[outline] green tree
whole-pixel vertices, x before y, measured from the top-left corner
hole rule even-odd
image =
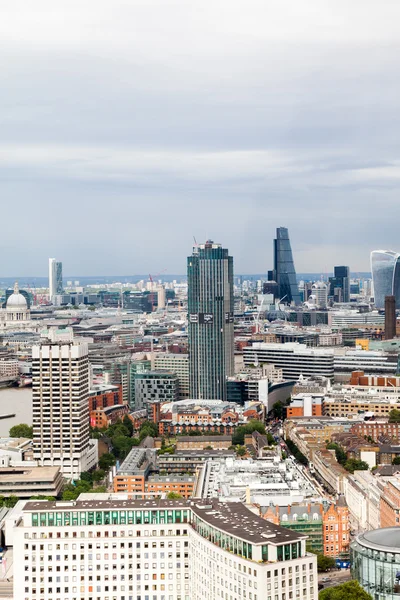
[[[339,444],[332,442],[331,442],[327,444],[326,448],[329,449],[335,450],[335,456],[337,461],[342,465],[346,464],[347,458],[347,454]]]
[[[124,459],[129,453],[133,446],[138,444],[139,442],[133,438],[122,435],[118,435],[112,438],[113,453],[117,458]]]
[[[400,410],[394,409],[392,409],[389,413],[389,423],[396,423],[400,422]]]
[[[271,411],[271,413],[274,418],[282,420],[282,419],[284,415],[284,406],[282,402],[278,401],[273,404]]]
[[[324,555],[325,554],[317,554],[317,568],[318,572],[325,572],[329,569],[334,568],[336,565],[335,559],[332,558]]]
[[[10,495],[9,497],[5,498],[4,502],[4,506],[8,508],[12,508],[15,506],[19,499],[18,497],[14,495]]]
[[[353,580],[343,584],[323,590],[319,593],[319,600],[373,600],[371,595],[366,592],[359,584],[357,581]]]
[[[53,496],[47,496],[41,495],[37,495],[35,496],[31,496],[30,499],[31,500],[37,499],[40,500],[54,501],[57,499]]]
[[[97,469],[99,470],[94,471],[92,475],[92,478],[93,482],[97,482],[103,480],[106,474],[105,470],[101,469]]]
[[[158,435],[158,428],[157,424],[151,421],[145,421],[141,426],[139,432],[139,440],[141,441],[146,437],[157,437]]]
[[[68,501],[75,500],[77,497],[77,495],[75,491],[67,490],[65,490],[62,495],[62,500]]]
[[[179,499],[183,498],[182,497],[179,493],[172,491],[167,494],[167,499],[172,500]]]
[[[268,432],[267,435],[267,441],[269,446],[273,445],[277,445],[276,444],[275,440],[271,433]]]
[[[99,461],[99,465],[100,469],[107,471],[111,468],[110,467],[114,465],[116,461],[116,459],[114,455],[109,453],[105,453],[100,457]]]
[[[130,419],[128,415],[125,415],[123,420],[123,424],[129,432],[130,436],[132,436],[134,431],[133,423],[131,419]]]
[[[344,468],[351,473],[354,473],[354,471],[359,470],[369,470],[369,466],[367,462],[361,460],[353,459],[348,459],[344,465]]]
[[[9,436],[13,438],[21,438],[21,437],[33,439],[33,427],[30,426],[26,424],[20,424],[14,426],[10,428],[9,432]]]
[[[245,455],[247,451],[245,446],[241,445],[237,445],[235,451],[236,449],[236,454],[239,456],[243,456]]]
[[[85,481],[91,484],[92,484],[93,479],[93,475],[91,472],[85,471],[87,472],[82,472],[80,478],[83,481]]]
[[[255,431],[257,431],[262,434],[265,435],[266,432],[265,427],[260,421],[255,420],[251,420],[248,424],[241,426],[237,427],[232,437],[232,443],[234,446],[239,445],[243,445],[245,436],[251,434]]]
[[[392,464],[395,465],[399,465],[400,463],[400,456],[396,456],[392,461]]]

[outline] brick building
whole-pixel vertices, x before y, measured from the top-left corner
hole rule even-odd
[[[290,505],[286,507],[269,507],[263,517],[274,523],[309,536],[308,543],[313,552],[322,553],[333,558],[345,557],[349,556],[349,545],[350,541],[349,530],[349,511],[343,495],[340,495],[336,503],[328,505],[323,503],[302,503]]]
[[[382,528],[395,526],[399,526],[400,522],[400,481],[391,478],[387,483],[384,494],[382,494],[380,501],[380,523]]]

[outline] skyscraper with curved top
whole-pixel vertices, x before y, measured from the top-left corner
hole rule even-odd
[[[371,252],[371,269],[374,288],[374,299],[376,308],[385,308],[385,296],[395,296],[396,300],[396,308],[400,308],[400,254],[389,250],[376,250]]]

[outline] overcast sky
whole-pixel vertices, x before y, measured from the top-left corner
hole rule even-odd
[[[195,235],[198,242],[211,238],[228,247],[235,259],[235,273],[262,273],[272,266],[272,241],[276,226],[289,227],[297,271],[331,271],[334,264],[349,264],[352,270],[369,270],[369,252],[378,247],[400,250],[400,0],[34,0],[2,0],[0,10],[0,195],[1,201],[0,276],[46,275],[49,255],[63,261],[65,275],[126,275],[150,272],[184,273]]]

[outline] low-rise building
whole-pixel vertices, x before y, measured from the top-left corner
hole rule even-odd
[[[224,435],[215,435],[213,436],[180,436],[177,438],[176,447],[177,450],[193,450],[216,449],[229,449],[232,444],[232,436]]]
[[[16,496],[19,498],[29,498],[36,495],[51,496],[57,497],[61,493],[63,486],[63,478],[59,467],[46,467],[26,466],[24,467],[0,467],[0,495],[5,497]]]

